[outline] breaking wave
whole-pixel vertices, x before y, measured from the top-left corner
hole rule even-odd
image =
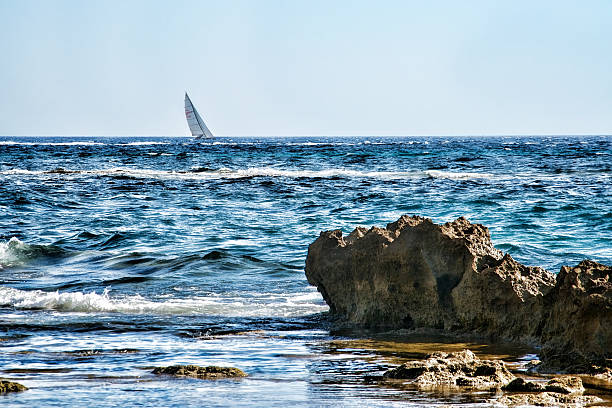
[[[18,141],[7,140],[3,141],[0,141],[0,145],[33,146],[137,146],[160,145],[167,145],[172,144],[169,142],[149,141],[127,142],[106,142],[108,143],[93,141],[82,141],[60,142],[24,141]]]
[[[40,259],[45,259],[62,257],[66,254],[66,250],[54,245],[32,245],[25,243],[13,236],[9,241],[4,242],[0,242],[0,269],[8,267],[14,267],[23,265],[33,260]]]
[[[260,177],[294,178],[365,178],[390,180],[395,179],[417,179],[427,177],[458,180],[492,178],[493,174],[471,172],[430,170],[422,171],[366,171],[337,168],[317,170],[303,170],[283,169],[271,167],[257,167],[242,169],[231,169],[227,168],[213,169],[197,167],[187,171],[180,171],[158,170],[131,168],[114,168],[95,170],[73,170],[60,168],[49,170],[40,170],[36,171],[19,169],[15,169],[0,171],[1,175],[19,175],[42,176],[48,175],[81,176],[96,176],[167,179],[234,179]]]
[[[453,179],[459,180],[472,179],[485,179],[494,177],[493,175],[488,173],[466,172],[457,172],[434,170],[428,170],[423,172],[430,177],[434,178]]]
[[[323,312],[328,310],[317,291],[312,289],[306,294],[285,293],[281,294],[265,293],[243,293],[238,297],[230,297],[214,295],[185,298],[163,298],[155,301],[147,299],[139,295],[127,296],[111,296],[108,287],[102,293],[90,292],[49,292],[38,290],[25,291],[8,287],[0,287],[0,305],[19,309],[50,310],[64,312],[142,314],[149,315],[208,315],[232,317],[290,317]]]

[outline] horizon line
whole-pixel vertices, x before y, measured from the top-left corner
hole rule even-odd
[[[352,135],[342,134],[315,134],[293,135],[216,135],[211,139],[220,138],[288,138],[311,137],[382,137],[397,138],[420,137],[573,137],[596,136],[612,136],[612,133],[545,133],[539,134],[533,133],[500,133],[496,134],[417,134],[395,135],[377,135],[373,134],[369,135],[361,134]],[[193,138],[193,136],[183,135],[81,135],[77,134],[63,135],[45,134],[47,135],[0,135],[0,137],[96,137],[105,137],[110,138],[131,137],[172,138]]]

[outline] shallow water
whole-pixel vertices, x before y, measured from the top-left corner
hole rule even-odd
[[[477,406],[493,396],[486,394],[425,393],[403,387],[385,387],[363,381],[424,350],[409,339],[392,340],[404,346],[371,346],[361,340],[345,348],[337,345],[355,339],[328,332],[324,317],[327,307],[315,289],[307,285],[303,270],[307,248],[321,230],[340,228],[347,233],[356,226],[384,225],[404,214],[419,214],[443,223],[463,215],[490,228],[494,244],[525,264],[542,266],[555,272],[563,265],[573,265],[585,258],[612,264],[612,137],[606,136],[587,137],[509,138],[220,138],[199,143],[183,138],[0,138],[0,375],[30,386],[29,392],[1,397],[8,405],[29,406],[117,405],[134,406],[210,406],[425,405],[453,403]],[[153,376],[153,366],[174,364],[233,365],[249,373],[247,379],[210,382]],[[529,350],[497,351],[491,353],[517,359]]]

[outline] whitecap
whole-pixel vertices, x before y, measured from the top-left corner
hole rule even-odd
[[[40,309],[76,313],[110,313],[160,315],[208,315],[234,317],[290,317],[323,312],[329,309],[315,290],[307,296],[290,293],[281,294],[260,292],[254,293],[237,293],[232,296],[213,295],[184,298],[163,297],[157,300],[146,299],[140,295],[124,296],[111,296],[110,289],[106,288],[102,293],[90,292],[49,292],[38,290],[21,290],[8,287],[0,287],[0,304],[19,309]]]
[[[424,172],[429,176],[434,178],[453,179],[461,180],[470,179],[476,179],[491,178],[494,176],[488,173],[466,172],[455,172],[435,170],[428,170]]]
[[[15,169],[0,171],[0,174],[9,175],[47,175],[67,177],[92,176],[100,176],[166,179],[187,179],[191,180],[208,179],[234,179],[260,177],[289,178],[332,178],[336,177],[345,178],[369,178],[387,180],[410,179],[427,177],[453,179],[468,179],[489,178],[494,177],[489,173],[466,172],[449,172],[435,170],[417,171],[377,171],[357,170],[342,168],[318,169],[283,169],[275,167],[254,167],[243,169],[235,169],[223,168],[204,172],[182,171],[159,170],[121,167],[95,170],[64,170],[60,173],[56,170],[46,171],[35,171]]]

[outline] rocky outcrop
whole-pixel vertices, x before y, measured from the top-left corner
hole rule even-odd
[[[500,360],[481,360],[468,350],[464,350],[460,352],[450,353],[436,352],[429,355],[423,360],[409,361],[384,373],[383,380],[399,380],[422,389],[432,389],[443,388],[447,390],[497,390],[496,395],[504,394],[490,402],[496,406],[584,406],[604,402],[601,398],[591,395],[583,395],[585,389],[580,378],[567,376],[550,379],[549,381],[531,381],[515,377]]]
[[[234,378],[247,377],[246,373],[239,369],[231,367],[224,367],[212,366],[202,367],[194,365],[173,365],[175,366],[162,367],[158,367],[153,370],[153,374],[165,374],[182,377],[189,377],[201,379],[215,379]]]
[[[0,394],[3,394],[13,392],[21,392],[26,390],[29,389],[21,384],[5,380],[0,380]]]
[[[554,289],[548,294],[545,306],[550,312],[542,330],[542,359],[546,365],[542,368],[552,369],[559,368],[574,371],[598,371],[592,365],[612,367],[612,267],[585,260],[573,268],[565,266],[560,269]]]
[[[425,360],[410,361],[385,373],[382,378],[391,379],[399,379],[410,380],[410,383],[419,387],[435,387],[440,386],[463,387],[482,389],[498,388],[508,383],[515,378],[501,361],[491,360],[479,360],[469,349],[460,352],[450,353],[437,352],[427,356]]]
[[[574,268],[563,268],[558,277],[542,268],[525,266],[493,247],[487,227],[460,218],[451,223],[437,225],[427,218],[402,216],[398,221],[388,224],[386,228],[357,228],[346,237],[338,230],[323,232],[309,247],[305,271],[309,283],[316,286],[329,306],[331,314],[350,324],[377,329],[427,328],[481,335],[495,339],[513,340],[543,346],[543,362],[555,361],[559,366],[590,362],[605,366],[612,355],[612,307],[611,268],[587,260]]]

